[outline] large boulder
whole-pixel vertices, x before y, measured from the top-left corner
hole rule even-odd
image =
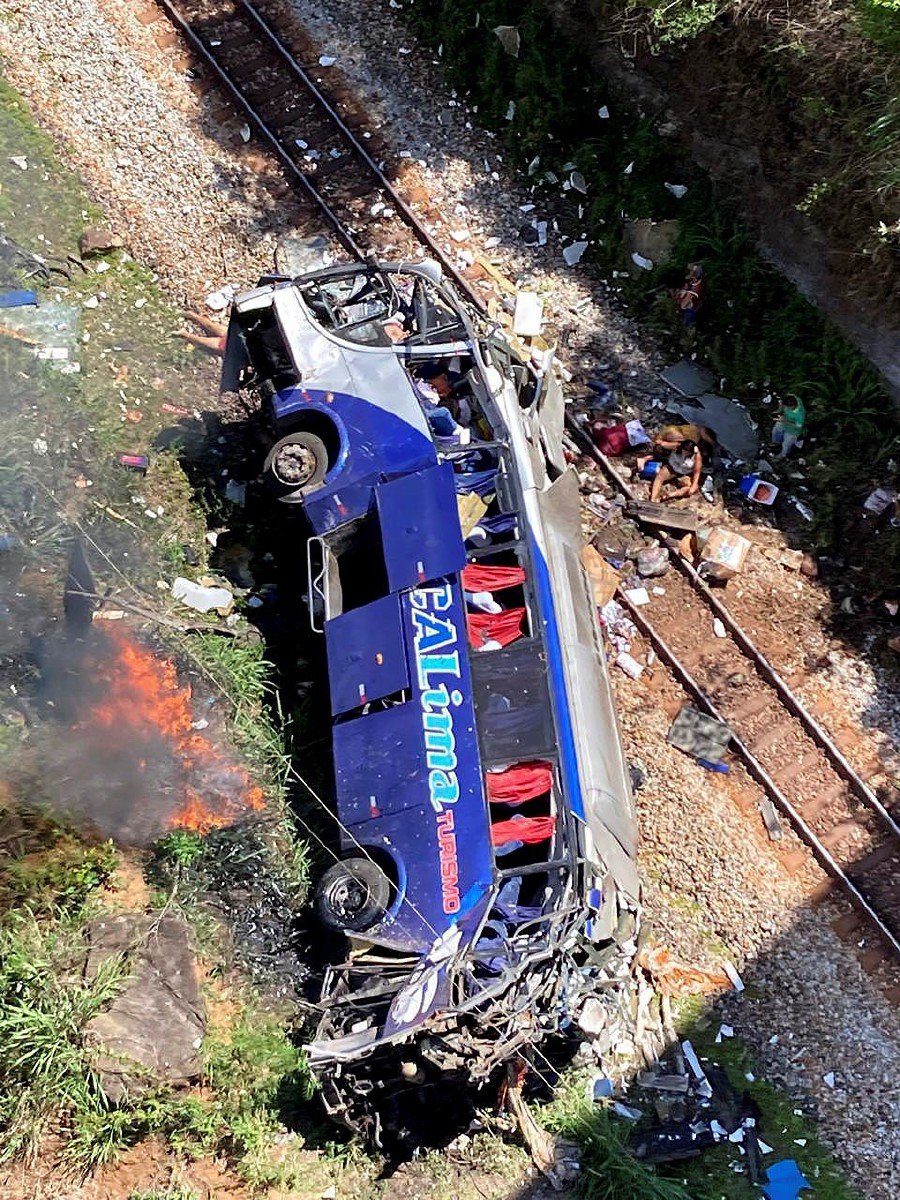
[[[94,979],[101,964],[114,955],[124,954],[129,973],[127,984],[106,1010],[94,1017],[86,1028],[85,1039],[103,1091],[113,1104],[165,1084],[185,1086],[198,1078],[201,1068],[199,1050],[205,1030],[205,1014],[188,924],[175,915],[128,915],[100,919],[89,926],[89,950],[85,968],[86,979]]]

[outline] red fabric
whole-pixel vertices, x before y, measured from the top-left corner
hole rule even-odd
[[[520,567],[497,566],[469,564],[461,572],[462,584],[465,591],[470,592],[486,591],[491,592],[500,591],[507,588],[522,584],[525,579],[525,571]]]
[[[531,844],[547,841],[552,837],[555,827],[555,818],[548,816],[521,817],[491,824],[492,845],[499,847],[515,841]]]
[[[500,772],[486,772],[485,779],[487,794],[490,801],[515,805],[520,804],[551,791],[553,774],[551,764],[540,760],[520,763]]]
[[[591,429],[592,436],[598,448],[603,454],[613,457],[626,453],[630,447],[627,430],[624,424],[618,424],[610,426],[601,426],[596,422]]]
[[[476,649],[480,649],[487,641],[495,641],[501,646],[507,645],[522,636],[522,622],[525,615],[525,609],[521,607],[505,610],[497,614],[474,612],[467,613],[467,621],[469,642]]]

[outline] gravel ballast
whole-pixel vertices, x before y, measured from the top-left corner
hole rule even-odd
[[[758,1050],[767,1074],[810,1102],[821,1115],[823,1134],[867,1198],[891,1200],[898,1194],[900,1151],[889,1133],[900,1126],[900,1101],[894,1081],[900,1062],[900,1030],[895,1012],[860,967],[855,953],[831,932],[828,907],[807,907],[812,872],[789,877],[774,858],[763,834],[737,807],[731,782],[705,773],[663,742],[668,719],[644,683],[615,673],[629,755],[649,772],[640,801],[648,911],[668,944],[682,956],[709,961],[727,949],[749,983],[747,992],[728,1001],[735,1028]],[[258,148],[242,146],[237,127],[217,125],[176,64],[174,51],[163,51],[129,5],[113,0],[29,0],[9,6],[0,34],[7,78],[27,97],[72,164],[110,211],[132,254],[153,267],[174,301],[193,299],[225,283],[244,285],[270,266],[277,237],[291,230],[308,235],[322,231],[299,204],[273,203],[260,172]],[[293,9],[329,55],[398,154],[403,151],[446,223],[433,231],[449,246],[449,230],[466,228],[472,245],[500,238],[491,256],[507,274],[541,293],[559,326],[574,325],[567,360],[574,371],[605,363],[611,376],[621,370],[624,402],[645,405],[664,392],[655,374],[665,360],[615,303],[615,279],[603,283],[564,265],[555,235],[543,249],[517,241],[529,190],[510,178],[495,140],[477,128],[477,117],[446,89],[431,53],[409,40],[389,3],[296,2]],[[822,627],[831,610],[826,592],[755,553],[744,584],[730,587],[724,599],[786,675],[813,654],[822,664],[806,688],[841,720],[868,725],[883,756],[897,751],[896,697],[887,676]],[[833,1071],[835,1088],[822,1082]]]

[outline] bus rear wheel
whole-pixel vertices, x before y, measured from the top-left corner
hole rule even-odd
[[[325,872],[318,885],[315,906],[320,919],[327,927],[343,931],[360,932],[371,927],[385,915],[390,901],[391,886],[388,877],[372,859],[357,857],[339,861]]]
[[[314,434],[299,430],[279,440],[270,450],[265,460],[264,469],[265,476],[281,491],[294,491],[315,487],[323,482],[328,468],[328,453],[324,442]]]

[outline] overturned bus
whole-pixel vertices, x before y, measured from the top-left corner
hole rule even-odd
[[[336,265],[295,278],[268,277],[234,302],[223,372],[224,390],[252,389],[266,415],[271,438],[263,470],[274,496],[295,510],[308,557],[308,617],[327,648],[335,783],[336,859],[319,880],[315,905],[321,921],[344,936],[345,953],[325,971],[309,1056],[332,1114],[352,1122],[381,1093],[455,1073],[482,1081],[513,1055],[570,1023],[587,994],[617,973],[634,946],[638,898],[633,805],[591,592],[581,561],[578,481],[562,456],[563,397],[549,363],[539,370],[461,302],[434,263]]]

